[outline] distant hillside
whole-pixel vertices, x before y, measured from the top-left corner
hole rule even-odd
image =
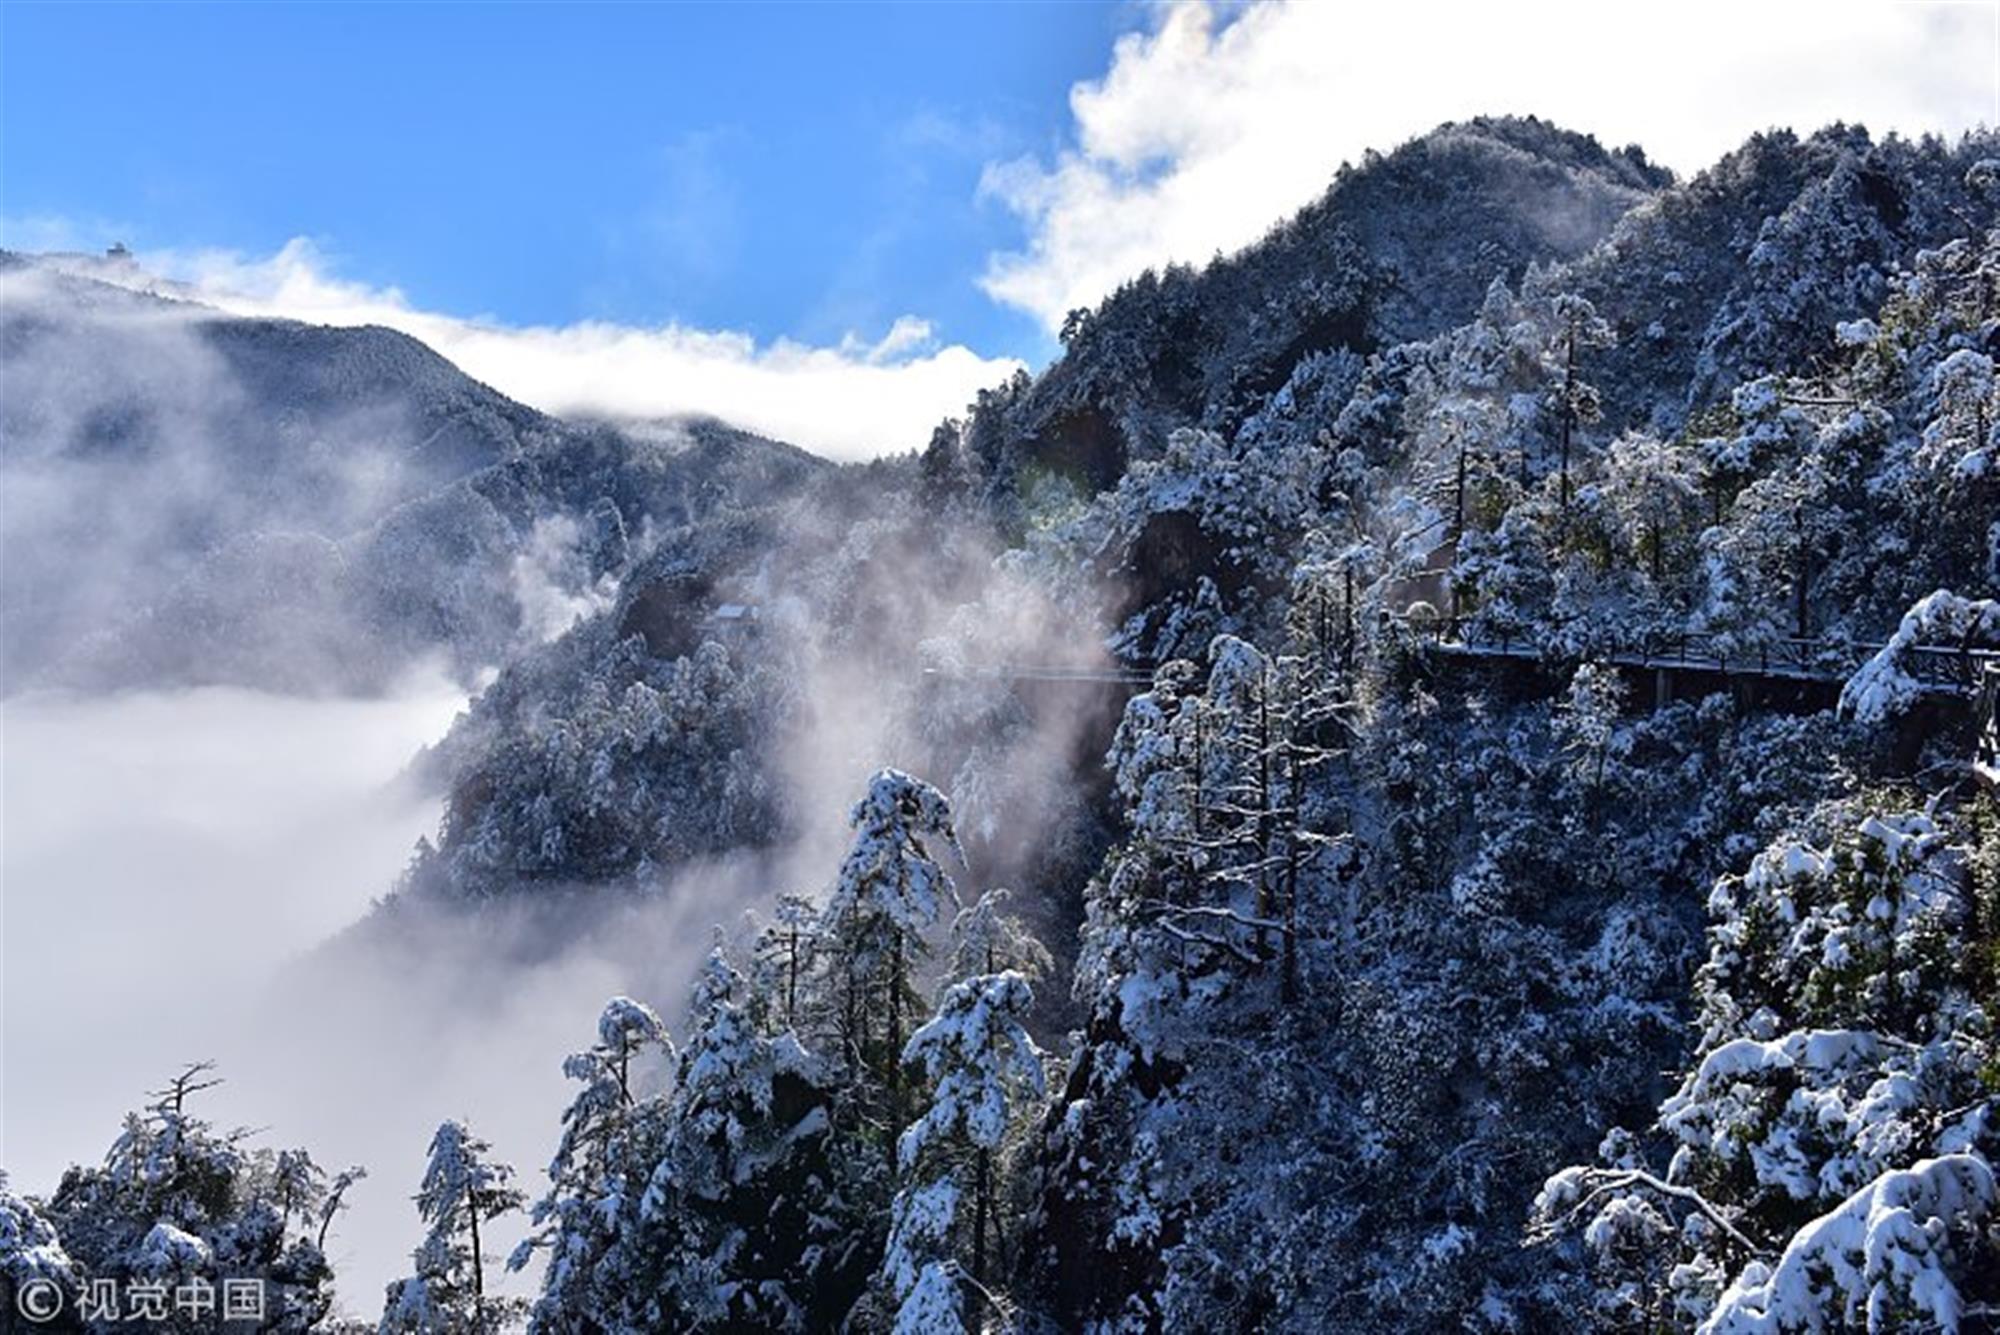
[[[763,505],[829,466],[802,451],[707,421],[634,426],[563,422],[517,403],[466,376],[418,341],[394,331],[239,318],[10,255],[0,257],[0,348],[9,392],[0,408],[0,461],[10,492],[4,547],[8,610],[0,663],[11,687],[46,679],[102,685],[175,681],[240,681],[313,690],[375,685],[423,654],[442,653],[463,670],[494,662],[553,627],[548,618],[603,595],[641,544],[726,505]]]

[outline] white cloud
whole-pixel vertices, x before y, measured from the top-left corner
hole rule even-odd
[[[1671,6],[1558,0],[1538,4],[1350,3],[1274,4],[1266,0],[1227,22],[1204,2],[1162,8],[1154,28],[1120,38],[1105,76],[1071,89],[1074,142],[1051,162],[1027,159],[989,166],[981,189],[1019,214],[1031,229],[1025,250],[991,256],[982,285],[992,297],[1034,313],[1053,331],[1070,308],[1090,305],[1143,268],[1175,261],[1199,263],[1247,244],[1323,190],[1336,168],[1370,148],[1386,150],[1442,122],[1486,114],[1536,114],[1618,146],[1632,142],[1684,175],[1706,166],[1754,131],[1784,124],[1805,132],[1838,119],[1910,134],[2000,124],[2000,3],[1935,0],[1700,0]]]
[[[961,345],[940,346],[928,322],[905,315],[876,342],[851,335],[832,348],[783,340],[761,345],[747,334],[670,325],[642,327],[594,321],[562,326],[512,326],[488,317],[467,318],[418,309],[399,288],[373,288],[338,278],[313,243],[300,237],[262,260],[227,252],[141,252],[123,280],[143,285],[152,273],[173,281],[161,287],[236,314],[285,317],[332,325],[376,324],[398,329],[428,344],[472,376],[523,402],[552,413],[644,418],[702,414],[837,458],[858,459],[922,447],[939,419],[960,412],[978,391],[1013,374],[1018,361],[985,357]],[[94,276],[120,278],[117,267],[78,260]]]

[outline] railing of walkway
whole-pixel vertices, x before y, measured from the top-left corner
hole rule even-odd
[[[1650,634],[1630,636],[1596,634],[1567,657],[1592,657],[1625,666],[1658,667],[1831,682],[1845,679],[1884,647],[1878,644],[1827,639],[1776,638],[1746,647],[1719,635],[1694,633]],[[1543,656],[1538,638],[1459,617],[1392,615],[1391,619],[1448,651],[1483,656],[1538,658]],[[1941,691],[1969,693],[1978,688],[1984,672],[2000,664],[2000,651],[1920,644],[1907,649],[1901,658],[1905,671],[1924,686]]]
[[[1827,639],[1776,638],[1747,648],[1715,634],[1686,634],[1598,635],[1561,657],[1573,659],[1589,658],[1629,667],[1652,667],[1821,682],[1845,681],[1883,645]],[[1538,661],[1546,656],[1538,638],[1486,625],[1473,619],[1389,613],[1389,620],[1448,653]],[[1919,644],[1904,651],[1901,666],[1922,685],[1935,691],[1964,695],[1983,692],[1982,701],[1995,690],[1991,683],[2000,672],[2000,651]],[[1133,667],[1018,664],[981,664],[957,669],[926,668],[926,674],[1020,681],[1099,683],[1143,687],[1151,684],[1152,673]],[[1992,726],[1992,705],[1983,702],[1988,729]]]

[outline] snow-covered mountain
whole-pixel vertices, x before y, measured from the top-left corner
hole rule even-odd
[[[443,655],[467,675],[567,625],[568,611],[598,599],[655,534],[702,519],[726,495],[750,509],[799,485],[824,467],[806,453],[710,422],[613,425],[557,421],[473,381],[419,342],[395,331],[235,317],[135,288],[144,278],[118,263],[0,255],[0,339],[8,391],[0,423],[0,465],[7,489],[5,677],[14,686],[53,681],[100,686],[222,681],[313,690],[378,686],[424,655]]]
[[[388,902],[341,947],[416,952],[432,933],[537,914],[539,950],[604,904],[640,914],[724,883],[752,883],[761,917],[723,931],[691,995],[577,1015],[576,1092],[521,1263],[542,1276],[534,1329],[1182,1330],[1991,1329],[2000,1300],[1993,1157],[2000,1152],[2000,813],[1972,779],[1973,681],[2000,643],[2000,140],[1877,142],[1857,128],[1759,136],[1691,181],[1534,120],[1483,120],[1444,128],[1344,171],[1321,200],[1237,256],[1140,278],[1070,322],[1054,365],[986,392],[919,455],[836,469],[718,427],[577,427],[527,413],[362,330],[343,366],[402,356],[404,405],[382,492],[348,490],[334,531],[293,512],[327,482],[306,472],[210,553],[87,661],[190,673],[145,637],[222,623],[285,551],[393,653],[440,645],[502,669],[423,767],[447,795],[445,819]],[[451,1122],[432,1141],[416,1272],[390,1291],[385,1331],[486,1319],[467,1282],[466,1218],[520,1207],[476,1133]],[[215,1143],[174,1106],[42,1206],[0,1194],[20,1236],[62,1235],[84,1270],[137,1265],[162,1146]],[[321,334],[257,324],[196,346],[311,397],[317,373],[253,367]],[[154,305],[70,283],[46,327],[150,325]],[[228,1165],[230,1208],[186,1201],[185,1231],[210,1248],[247,1230],[256,1174]],[[46,439],[63,470],[145,437],[117,419]],[[308,1308],[325,1278],[303,1266],[282,1279]],[[42,422],[83,393],[47,379]],[[634,1062],[670,1073],[660,1093],[634,1088]],[[46,335],[16,320],[7,355]]]

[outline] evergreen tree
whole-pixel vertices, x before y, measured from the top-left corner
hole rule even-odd
[[[0,1172],[0,1305],[0,1312],[25,1313],[38,1302],[53,1303],[53,1310],[75,1312],[84,1268],[66,1252],[59,1233],[34,1200],[13,1193],[4,1172]]]
[[[999,1236],[995,1160],[1011,1127],[1045,1091],[1042,1056],[1023,1024],[1034,1002],[1027,979],[1012,971],[973,977],[948,986],[933,1018],[913,1034],[903,1054],[905,1064],[921,1066],[930,1089],[930,1105],[899,1139],[899,1163],[909,1191],[948,1176],[959,1183],[960,1199],[969,1198],[973,1218],[966,1266],[976,1285],[992,1280],[989,1244]]]
[[[366,1169],[357,1165],[335,1174],[320,1196],[318,1207],[318,1224],[314,1237],[315,1246],[324,1253],[327,1237],[336,1219],[347,1208],[346,1195],[353,1185],[367,1177]]]
[[[384,1312],[378,1327],[380,1335],[481,1335],[504,1328],[520,1315],[526,1304],[486,1294],[483,1230],[497,1217],[522,1208],[525,1195],[511,1186],[512,1168],[490,1160],[491,1146],[458,1121],[448,1119],[434,1133],[416,1202],[419,1216],[429,1229],[413,1255],[415,1274],[387,1286]]]
[[[933,432],[929,442],[918,458],[919,495],[928,507],[941,508],[958,503],[969,494],[974,480],[964,441],[965,427],[955,419],[945,419]]]
[[[798,1029],[803,1023],[802,1001],[813,983],[820,926],[820,910],[807,896],[785,893],[778,898],[770,923],[758,932],[753,953],[753,996],[771,1009],[766,1019],[777,1029]]]
[[[951,926],[952,952],[945,971],[947,979],[958,982],[975,976],[1015,972],[1032,984],[1041,981],[1053,970],[1053,958],[1021,918],[1005,911],[1014,898],[1013,891],[997,886],[984,892],[977,901],[957,914]]]
[[[1332,836],[1313,828],[1307,795],[1310,782],[1332,759],[1342,734],[1345,703],[1311,658],[1294,654],[1274,658],[1233,637],[1219,637],[1211,647],[1212,664],[1207,689],[1194,710],[1200,755],[1192,760],[1194,836],[1180,854],[1206,885],[1198,901],[1183,912],[1253,928],[1255,948],[1261,955],[1275,935],[1285,1001],[1298,1001],[1301,876]]]
[[[533,1230],[508,1259],[509,1269],[522,1270],[539,1249],[549,1253],[541,1294],[533,1309],[531,1330],[557,1332],[594,1330],[585,1315],[611,1307],[605,1286],[616,1287],[624,1277],[601,1269],[606,1255],[616,1247],[620,1228],[629,1222],[635,1178],[643,1184],[644,1170],[630,1162],[634,1150],[645,1138],[637,1125],[647,1114],[633,1094],[633,1064],[653,1054],[671,1054],[672,1046],[660,1017],[643,1004],[621,996],[608,1001],[598,1022],[598,1041],[591,1048],[566,1058],[563,1072],[583,1086],[564,1114],[562,1139],[548,1170],[550,1188],[531,1210]]]
[[[617,1256],[622,1311],[635,1313],[631,1329],[799,1330],[832,1328],[844,1316],[859,1286],[854,1250],[867,1227],[840,1198],[829,1158],[834,1092],[824,1063],[807,1053],[790,1032],[761,1033],[754,1015],[763,1008],[718,942],[693,984],[687,1041],[678,1058],[676,1085],[661,1118],[662,1132],[637,1217]]]
[[[1566,512],[1572,496],[1571,478],[1572,451],[1580,428],[1600,421],[1603,415],[1600,395],[1596,386],[1585,379],[1583,361],[1590,349],[1610,346],[1617,340],[1609,323],[1600,317],[1592,303],[1576,293],[1562,292],[1550,301],[1548,314],[1552,332],[1546,356],[1552,382],[1547,401],[1557,421],[1557,442],[1560,477],[1560,504]]]
[[[1714,888],[1709,958],[1697,974],[1699,1048],[1677,1092],[1660,1105],[1656,1129],[1671,1153],[1663,1169],[1649,1162],[1648,1145],[1622,1132],[1606,1139],[1602,1165],[1570,1167],[1549,1180],[1535,1206],[1534,1226],[1544,1238],[1576,1222],[1603,1280],[1598,1304],[1605,1325],[1624,1330],[1698,1324],[1701,1331],[1958,1329],[1963,1316],[2000,1298],[2000,1252],[1987,1222],[2000,1207],[1991,1161],[1996,1149],[1990,1024],[1978,997],[1990,996],[1995,904],[1995,825],[1990,809],[1967,820],[1856,798],[1816,811],[1807,836],[1782,839]]]
[[[949,1256],[959,1202],[959,1187],[948,1176],[899,1191],[892,1203],[883,1277],[884,1295],[892,1315],[885,1321],[869,1321],[875,1326],[887,1325],[895,1335],[966,1335],[962,1275]]]
[[[956,893],[951,879],[931,851],[934,844],[962,859],[947,800],[937,789],[900,771],[886,768],[871,778],[867,793],[849,813],[856,834],[823,910],[821,934],[826,946],[823,958],[838,1044],[859,1102],[856,1112],[882,1129],[884,1167],[894,1172],[894,1129],[902,1125],[901,1055],[912,1022],[921,1015],[923,1000],[913,983],[913,966],[928,950],[926,934]]]
[[[85,1281],[111,1281],[123,1295],[131,1285],[168,1286],[169,1296],[182,1286],[219,1295],[225,1279],[262,1283],[269,1329],[302,1333],[329,1314],[332,1274],[323,1252],[324,1232],[310,1236],[311,1209],[323,1203],[323,1176],[303,1150],[246,1150],[249,1131],[220,1133],[191,1107],[194,1098],[222,1084],[209,1061],[186,1067],[157,1092],[144,1112],[130,1114],[100,1169],[69,1169],[42,1214]],[[204,1330],[208,1317],[173,1307],[171,1300],[157,1328],[170,1332]],[[103,1314],[93,1320],[104,1329],[117,1329],[118,1316]],[[12,1262],[6,1247],[0,1244],[0,1270]]]

